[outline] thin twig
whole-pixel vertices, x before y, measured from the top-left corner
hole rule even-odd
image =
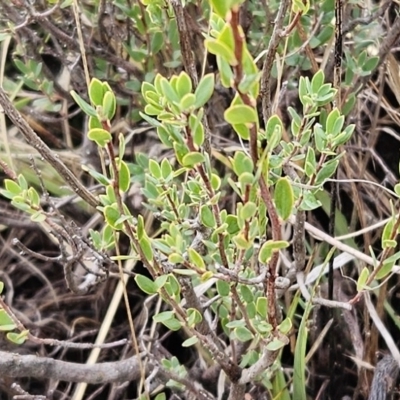
[[[302,294],[306,301],[310,301],[311,300],[313,304],[316,304],[324,306],[330,308],[340,308],[346,310],[352,310],[352,305],[346,302],[335,301],[322,298],[311,297],[311,296],[306,287],[304,281],[304,276],[303,272],[299,272],[296,276],[297,277],[297,281]]]
[[[126,339],[122,339],[118,341],[113,342],[100,345],[93,344],[89,343],[76,343],[69,341],[63,341],[54,339],[46,338],[39,338],[35,336],[28,332],[27,337],[31,342],[39,344],[44,344],[52,346],[60,346],[66,348],[84,349],[99,348],[111,348],[124,345],[129,341]],[[0,309],[5,310],[6,314],[11,318],[18,329],[21,332],[27,331],[26,327],[25,327],[5,301],[0,297]]]
[[[275,56],[280,40],[282,39],[281,34],[285,17],[291,0],[281,0],[279,8],[274,24],[274,27],[268,47],[267,52],[262,71],[260,94],[262,98],[262,110],[264,122],[266,125],[271,113],[271,73]]]

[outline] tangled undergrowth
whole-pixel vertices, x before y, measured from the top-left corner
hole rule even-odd
[[[34,399],[285,399],[377,399],[388,392],[398,397],[398,285],[399,173],[400,79],[399,54],[400,21],[397,2],[288,1],[146,0],[82,0],[48,1],[0,0],[0,107],[0,158],[3,180],[0,203],[1,253],[0,348],[0,392],[6,398],[21,395]]]

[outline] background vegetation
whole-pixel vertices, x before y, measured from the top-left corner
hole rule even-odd
[[[400,356],[395,339],[399,331],[398,298],[399,163],[398,142],[400,79],[398,56],[400,25],[397,2],[334,1],[152,0],[82,0],[48,1],[0,0],[0,107],[0,161],[2,169],[1,211],[0,322],[0,389],[5,398],[108,399],[379,399],[389,391],[395,395]],[[383,354],[379,369],[373,369]]]

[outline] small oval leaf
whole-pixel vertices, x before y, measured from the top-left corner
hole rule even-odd
[[[294,203],[294,196],[292,187],[287,177],[279,179],[275,186],[274,198],[277,211],[279,215],[283,220],[287,220],[291,215]]]

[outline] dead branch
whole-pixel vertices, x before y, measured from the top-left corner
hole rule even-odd
[[[376,366],[373,380],[370,393],[369,400],[384,400],[392,398],[390,395],[395,384],[397,377],[399,373],[399,364],[395,361],[391,355],[386,355]]]
[[[134,356],[122,361],[108,362],[91,365],[60,361],[49,358],[32,355],[23,355],[0,351],[0,376],[15,377],[30,377],[40,379],[51,379],[72,382],[84,382],[90,384],[101,384],[117,382],[122,382],[135,380],[140,378],[140,370],[138,358]]]

